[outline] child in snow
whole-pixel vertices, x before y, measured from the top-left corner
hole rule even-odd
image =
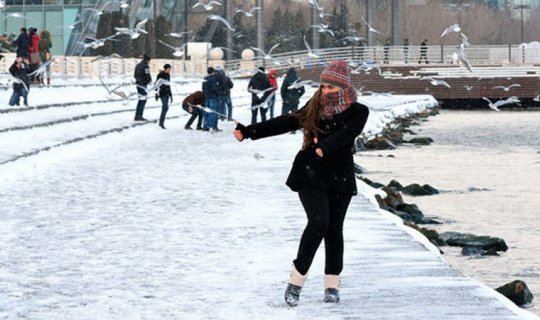
[[[253,140],[281,134],[302,128],[304,132],[304,140],[302,148],[297,155],[286,183],[292,190],[298,192],[300,200],[306,212],[308,221],[302,236],[292,272],[285,293],[285,302],[291,306],[297,305],[307,274],[320,243],[324,238],[326,256],[324,302],[339,302],[339,291],[340,275],[343,265],[343,222],[352,196],[357,194],[352,150],[355,138],[361,133],[367,120],[369,112],[367,107],[356,102],[356,90],[350,85],[350,75],[346,61],[334,61],[322,71],[320,78],[321,86],[303,108],[295,112],[277,117],[271,120],[248,126],[237,123],[233,133],[236,139],[240,141],[249,138]]]

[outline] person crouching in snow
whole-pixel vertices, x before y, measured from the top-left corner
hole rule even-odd
[[[20,97],[23,97],[25,106],[28,106],[28,96],[31,80],[29,73],[30,73],[29,60],[18,57],[8,70],[15,79],[13,83],[13,93],[10,99],[9,104],[11,106],[19,105]]]
[[[301,238],[296,258],[293,262],[293,268],[285,292],[285,302],[291,306],[296,306],[309,269],[319,246],[324,238],[325,244],[325,256],[324,302],[338,302],[340,298],[339,293],[340,276],[343,266],[343,223],[352,196],[357,194],[352,151],[355,139],[363,130],[369,114],[368,108],[358,103],[355,89],[351,86],[349,70],[346,61],[333,61],[322,72],[320,78],[321,85],[305,106],[296,112],[283,115],[267,121],[247,126],[237,123],[233,133],[236,139],[240,141],[249,138],[253,140],[273,136],[300,129],[304,131],[303,144],[294,161],[293,166],[286,183],[293,191],[297,192],[306,213],[308,221]]]
[[[205,94],[201,91],[195,91],[184,99],[182,104],[182,108],[187,112],[191,114],[191,116],[184,128],[184,129],[188,130],[192,130],[191,125],[194,121],[194,120],[198,118],[196,129],[198,130],[202,130],[203,109],[205,106]]]

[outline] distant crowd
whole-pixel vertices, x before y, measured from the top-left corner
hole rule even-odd
[[[207,74],[202,83],[202,88],[188,95],[182,102],[182,108],[191,115],[183,129],[192,130],[192,124],[197,120],[195,129],[204,131],[217,132],[223,131],[218,127],[218,120],[225,121],[233,121],[233,107],[231,97],[231,90],[235,85],[220,66],[207,68]],[[149,63],[152,58],[145,54],[141,62],[136,65],[134,75],[138,96],[138,100],[135,113],[134,121],[146,121],[143,115],[148,95],[152,90],[156,92],[155,96],[156,100],[161,100],[162,108],[159,121],[159,125],[162,129],[166,129],[164,121],[169,108],[169,103],[173,102],[170,79],[171,68],[170,64],[165,64],[159,73],[153,86],[151,86],[152,80]],[[259,67],[250,80],[247,89],[251,94],[251,110],[252,116],[251,123],[256,124],[259,113],[261,121],[266,121],[268,111],[270,118],[274,118],[275,96],[278,89],[277,72],[272,69],[267,75],[265,68]],[[282,115],[297,111],[300,98],[305,92],[304,86],[292,85],[298,83],[298,77],[295,68],[290,68],[287,72],[280,91],[283,103],[282,108]]]
[[[23,104],[28,107],[28,96],[31,85],[44,85],[46,79],[46,84],[50,86],[50,77],[51,73],[50,66],[50,62],[52,58],[51,50],[52,46],[50,31],[44,30],[39,34],[37,28],[21,28],[19,34],[15,40],[13,36],[2,35],[0,39],[1,47],[6,51],[11,51],[7,48],[13,48],[16,53],[16,59],[10,67],[9,70],[14,79],[13,86],[13,93],[9,102],[10,106],[20,105],[21,97],[23,100]]]

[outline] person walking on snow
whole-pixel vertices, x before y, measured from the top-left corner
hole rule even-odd
[[[215,73],[215,69],[212,67],[207,68],[207,76],[203,79],[202,90],[204,95],[206,106],[209,110],[207,113],[205,110],[203,117],[203,131],[208,131],[217,132],[222,131],[218,127],[218,120],[217,115],[219,103],[220,83],[218,78]]]
[[[150,68],[149,63],[151,59],[147,54],[144,54],[141,62],[137,64],[135,68],[134,75],[138,96],[138,101],[135,115],[134,120],[137,121],[147,121],[143,116],[145,106],[147,99],[147,85],[152,82],[152,78],[150,72]]]
[[[291,112],[296,112],[297,110],[300,98],[305,92],[304,85],[297,88],[291,87],[298,79],[295,67],[290,67],[287,72],[280,91],[283,103],[282,108],[282,115],[286,115]]]
[[[369,114],[368,107],[357,103],[356,90],[351,86],[348,66],[345,61],[332,61],[322,72],[320,78],[321,85],[305,106],[296,112],[280,116],[270,120],[253,125],[245,126],[237,122],[233,134],[238,141],[249,139],[255,140],[281,134],[302,128],[304,132],[303,146],[295,158],[286,183],[293,191],[297,192],[306,213],[308,221],[301,238],[296,258],[293,262],[293,268],[285,292],[285,302],[291,306],[296,306],[308,272],[320,243],[325,240],[325,256],[324,302],[338,302],[340,298],[339,293],[340,276],[343,266],[343,222],[352,196],[357,194],[356,182],[352,150],[356,137],[362,132]]]
[[[266,117],[267,107],[265,103],[270,93],[268,89],[272,87],[265,73],[265,69],[260,66],[254,76],[250,80],[248,86],[248,90],[252,95],[252,99],[251,108],[252,116],[251,125],[257,123],[257,115],[260,109],[261,121],[266,121]],[[257,92],[265,90],[264,93],[257,93]],[[259,96],[263,96],[260,99]]]
[[[156,84],[161,78],[168,83],[166,84],[162,83],[158,89],[158,93],[156,95],[156,100],[160,97],[162,104],[162,108],[159,121],[159,125],[162,129],[166,129],[164,125],[165,118],[169,107],[169,99],[171,104],[173,102],[173,98],[170,85],[168,84],[170,82],[170,73],[172,69],[170,64],[165,64],[163,68],[159,73],[156,80]]]

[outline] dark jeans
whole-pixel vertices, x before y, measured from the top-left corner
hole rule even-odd
[[[352,196],[347,194],[339,194],[317,189],[303,189],[298,192],[299,196],[308,218],[308,222],[303,232],[298,251],[294,264],[297,270],[304,275],[308,272],[321,241],[325,239],[325,274],[339,275],[343,267],[343,253],[344,249],[343,238],[343,224],[346,213],[351,200]]]
[[[135,116],[138,117],[142,117],[143,115],[145,105],[147,100],[147,96],[146,87],[144,88],[137,86],[138,100],[137,106],[136,108],[136,112]]]
[[[256,107],[252,106],[252,111],[251,109],[252,114],[252,118],[251,123],[252,125],[257,123],[257,115],[260,109],[261,119],[262,122],[266,121],[266,115],[267,109],[263,107],[267,106],[266,105],[262,105],[264,106]]]
[[[14,106],[19,104],[20,98],[21,97],[25,98],[24,99],[24,105],[27,106],[28,106],[28,101],[27,99],[28,91],[25,91],[27,90],[23,88],[15,89],[14,87],[13,92],[13,93],[10,99],[9,104],[10,106]]]
[[[169,108],[169,102],[170,96],[166,95],[168,96],[162,96],[160,97],[162,102],[162,107],[159,121],[159,125],[162,126],[164,125],[165,118]]]
[[[186,124],[185,126],[188,127],[193,123],[196,118],[198,118],[196,129],[201,129],[202,127],[203,111],[197,107],[193,107],[193,111],[190,118]],[[189,113],[189,106],[186,102],[186,104],[183,104],[182,108],[187,112]]]
[[[270,119],[273,119],[274,117],[274,113],[275,99],[276,101],[275,93],[271,98],[268,103],[269,108],[268,108],[270,112]]]
[[[232,120],[232,110],[233,108],[231,98],[229,94],[227,97],[226,95],[225,103],[227,111],[227,120]]]

